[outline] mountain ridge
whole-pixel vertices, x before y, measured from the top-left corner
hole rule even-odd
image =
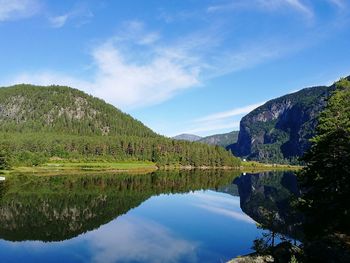
[[[177,140],[194,141],[207,144],[210,145],[216,145],[224,147],[224,148],[236,142],[238,137],[238,131],[231,131],[233,132],[219,134],[215,134],[203,137],[197,135],[191,134],[182,134],[172,137],[173,139]]]
[[[326,106],[327,100],[336,87],[335,84],[328,86],[318,86],[306,88],[299,91],[270,100],[263,105],[255,109],[242,118],[240,125],[240,130],[237,143],[228,146],[227,149],[231,150],[235,155],[244,158],[265,162],[292,163],[298,163],[298,159],[310,146],[310,139],[315,135],[315,131],[318,116]]]

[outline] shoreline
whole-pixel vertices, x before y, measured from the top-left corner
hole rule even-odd
[[[0,171],[0,174],[5,177],[14,174],[21,174],[19,173],[27,174],[29,173],[41,175],[57,175],[69,173],[74,173],[78,174],[87,173],[130,173],[145,174],[160,170],[168,171],[169,170],[226,170],[239,171],[243,173],[255,173],[273,171],[296,171],[302,169],[302,166],[267,164],[255,163],[253,165],[242,165],[238,167],[220,166],[213,167],[211,166],[201,166],[197,167],[188,165],[187,166],[175,165],[157,166],[157,164],[152,162],[85,162],[87,163],[79,162],[63,162],[61,163],[47,163],[43,165],[30,167],[22,166],[14,167],[10,170]]]

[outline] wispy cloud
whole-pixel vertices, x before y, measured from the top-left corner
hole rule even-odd
[[[19,81],[42,85],[55,84],[61,84],[75,87],[102,98],[123,110],[148,106],[164,102],[189,89],[203,85],[209,80],[224,75],[240,71],[290,55],[311,45],[319,40],[320,30],[297,37],[292,34],[270,36],[257,32],[254,36],[241,39],[231,38],[234,33],[232,28],[226,29],[227,24],[215,26],[211,24],[200,29],[186,31],[182,34],[167,34],[158,29],[150,29],[141,20],[131,20],[120,24],[119,30],[111,37],[95,45],[90,50],[90,66],[89,73],[84,77],[77,77],[69,73],[59,72],[49,69],[42,71],[17,73],[7,84],[13,84]],[[232,8],[252,8],[256,6],[261,9],[289,8],[304,13],[313,13],[312,6],[306,5],[302,0],[260,0],[244,1],[238,0],[225,2],[221,5],[209,7],[202,15],[206,15],[210,12],[214,22],[219,15],[215,13]],[[217,116],[213,115],[211,120],[203,120],[190,127],[189,131],[203,132],[213,128],[215,124],[223,129],[238,125],[239,120],[232,119],[225,123],[223,118],[216,120]],[[64,26],[75,17],[80,17],[90,13],[85,9],[78,9],[50,18],[51,25],[56,28]],[[322,26],[322,35],[330,31],[329,27]],[[227,112],[219,114],[232,114]],[[234,23],[229,19],[230,24]]]
[[[38,0],[0,0],[0,22],[3,21],[7,21],[20,19],[29,17],[35,15],[40,9],[40,4]]]
[[[52,27],[56,28],[60,28],[60,27],[64,26],[69,16],[69,14],[64,14],[66,15],[63,15],[51,17],[49,19]]]
[[[346,1],[342,0],[328,0],[330,3],[335,5],[339,8],[342,9],[346,8],[347,4],[346,5]]]
[[[247,114],[256,108],[265,103],[260,101],[260,103],[256,103],[237,108],[234,108],[230,110],[211,114],[189,121],[187,125],[188,129],[179,131],[171,136],[183,133],[195,134],[202,135],[206,135],[207,133],[220,132],[224,130],[239,130],[240,121],[241,117]]]
[[[261,103],[257,103],[245,106],[239,108],[235,108],[227,111],[211,114],[210,115],[199,118],[196,120],[194,121],[199,122],[217,121],[220,120],[225,119],[236,116],[249,113],[251,111],[265,103],[266,102],[259,102]]]
[[[314,16],[312,9],[303,3],[299,0],[259,0],[245,1],[240,0],[236,1],[229,1],[225,3],[217,5],[208,6],[207,11],[208,13],[221,12],[225,12],[234,10],[245,9],[247,10],[252,9],[258,9],[264,11],[277,11],[283,9],[290,9],[301,13],[310,18]]]
[[[309,17],[313,17],[314,15],[314,14],[310,7],[309,7],[304,4],[299,0],[285,0],[287,4],[296,10],[300,12],[305,14],[305,15]]]
[[[197,192],[192,195],[197,198],[198,198],[197,202],[194,202],[193,205],[199,208],[206,210],[215,214],[221,215],[232,218],[232,219],[245,222],[251,224],[256,224],[256,222],[244,213],[242,211],[240,208],[239,197],[234,197],[230,195],[221,193],[217,193],[210,191],[204,192]]]
[[[251,224],[256,224],[256,222],[245,214],[239,212],[233,211],[229,209],[217,207],[208,206],[204,205],[199,205],[197,206],[208,211],[212,212],[216,214],[223,215],[232,218],[236,220],[245,222]]]
[[[75,24],[76,26],[80,26],[87,23],[93,17],[93,13],[90,10],[83,6],[76,6],[70,11],[60,15],[52,15],[48,17],[48,19],[50,23],[53,28],[60,28],[64,26],[70,20],[75,20]]]
[[[179,238],[169,229],[155,222],[142,218],[131,216],[123,216],[96,231],[90,232],[84,238],[90,246],[90,250],[93,257],[91,262],[150,262],[154,263],[163,262],[178,262],[185,258],[189,262],[198,262],[196,251],[198,244]]]
[[[200,84],[198,69],[195,66],[188,64],[187,59],[178,57],[169,49],[165,48],[160,48],[155,44],[157,37],[154,32],[148,32],[142,33],[141,24],[133,23],[129,23],[129,34],[121,34],[102,43],[93,49],[91,53],[92,61],[94,68],[94,73],[90,80],[76,78],[70,75],[47,71],[43,72],[33,72],[20,74],[10,81],[10,83],[30,83],[42,85],[58,84],[71,86],[77,88],[104,99],[109,102],[123,109],[128,108],[140,107],[162,102],[170,98],[180,91]]]

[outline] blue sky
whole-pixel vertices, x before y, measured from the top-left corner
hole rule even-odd
[[[22,0],[0,0],[0,85],[4,86],[19,83],[28,83],[45,85],[58,84],[71,86],[103,99],[135,117],[160,134],[171,136],[184,132],[205,135],[238,130],[240,118],[257,106],[270,99],[313,85],[329,84],[343,76],[350,75],[350,0],[182,0],[76,1]]]

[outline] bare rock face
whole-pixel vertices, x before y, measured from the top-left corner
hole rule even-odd
[[[253,160],[265,162],[274,162],[281,163],[292,162],[302,155],[310,146],[309,140],[314,136],[317,123],[317,118],[326,105],[326,101],[330,94],[335,88],[333,85],[329,87],[323,86],[308,88],[299,91],[270,101],[254,110],[241,119],[240,130],[237,143],[229,146],[228,149],[231,149],[235,155]]]

